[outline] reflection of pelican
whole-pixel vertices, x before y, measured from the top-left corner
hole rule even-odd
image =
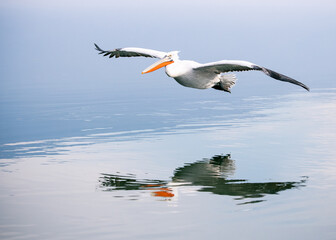
[[[272,182],[250,183],[244,179],[228,179],[228,177],[234,175],[235,167],[234,161],[230,159],[230,155],[217,155],[209,159],[195,162],[176,169],[172,178],[172,181],[152,180],[146,179],[136,179],[134,175],[128,175],[102,174],[100,181],[100,187],[106,191],[125,190],[150,190],[153,196],[169,198],[174,197],[174,188],[183,188],[189,186],[196,186],[200,187],[197,191],[210,192],[215,194],[233,196],[237,200],[242,199],[253,198],[258,199],[263,197],[267,194],[277,194],[278,192],[293,188],[304,186],[305,179],[298,182]],[[245,203],[252,203],[262,201],[257,199],[257,201],[247,202]]]
[[[298,81],[286,76],[266,68],[247,61],[229,60],[225,60],[203,64],[198,63],[194,61],[179,60],[178,51],[166,52],[157,51],[148,49],[128,47],[129,48],[120,48],[109,51],[103,50],[95,44],[97,50],[105,56],[114,57],[137,57],[139,56],[155,58],[159,58],[160,60],[147,68],[141,73],[149,73],[165,66],[167,75],[175,79],[180,84],[187,87],[202,89],[212,88],[229,92],[232,86],[235,85],[236,79],[235,74],[224,74],[222,73],[245,71],[255,70],[264,72],[267,75],[278,80],[295,84],[304,88],[309,91],[309,87]]]

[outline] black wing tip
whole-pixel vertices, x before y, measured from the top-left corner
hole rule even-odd
[[[310,92],[310,88],[307,86],[303,84],[302,84],[301,88],[302,87],[308,91],[309,92]]]
[[[310,91],[309,87],[302,83],[296,80],[282,74],[276,72],[272,70],[262,67],[259,68],[261,69],[255,69],[258,70],[262,70],[264,73],[273,78],[282,81],[287,82],[300,86],[308,91]]]
[[[96,48],[94,48],[98,51],[103,52],[103,51],[95,42],[94,44]]]
[[[303,88],[309,92],[310,92],[310,88],[304,84],[300,82],[298,82],[298,84],[295,85],[301,86]],[[295,83],[294,84],[295,84]]]
[[[97,54],[103,54],[107,52],[107,51],[102,50],[96,43],[94,43],[95,47],[96,50],[100,52]]]
[[[109,58],[114,57],[112,56],[116,56],[115,55],[113,51],[107,51],[102,49],[95,43],[94,42],[95,48],[96,50],[100,52],[97,54],[103,54],[103,56],[107,56],[110,55]]]

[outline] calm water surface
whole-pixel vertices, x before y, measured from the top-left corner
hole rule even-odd
[[[17,129],[13,128],[2,135],[0,169],[0,217],[1,239],[218,239],[226,238],[248,239],[334,239],[336,235],[336,120],[336,89],[314,89],[309,93],[301,91],[291,94],[238,98],[233,95],[222,101],[217,95],[209,99],[202,97],[166,98],[115,100],[75,101],[73,97],[53,105],[49,103],[29,103],[30,109],[26,109],[23,101],[8,101],[6,107],[17,110],[5,111],[15,117],[6,116]]]
[[[196,239],[239,239],[278,240],[288,239],[327,240],[336,239],[336,75],[335,67],[336,43],[336,3],[331,0],[309,1],[298,0],[266,1],[173,0],[162,2],[151,0],[96,1],[36,0],[4,0],[0,5],[0,239],[61,240]],[[259,72],[237,73],[238,81],[230,94],[211,89],[203,91],[182,87],[165,75],[163,69],[142,76],[141,71],[156,61],[150,58],[110,59],[97,54],[93,42],[105,49],[134,46],[164,51],[180,50],[180,58],[204,63],[226,59],[247,60],[297,79],[311,88],[311,93],[296,86],[274,80]]]

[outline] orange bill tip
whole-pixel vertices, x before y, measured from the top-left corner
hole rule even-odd
[[[143,74],[147,73],[152,72],[168,65],[174,63],[174,61],[165,61],[167,62],[163,62],[156,65],[155,63],[154,66],[148,70],[147,71],[143,71],[142,74]]]

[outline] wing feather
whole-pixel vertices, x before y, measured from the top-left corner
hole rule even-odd
[[[233,60],[223,60],[221,61],[204,64],[198,67],[194,68],[195,71],[199,71],[214,72],[218,74],[228,72],[234,72],[256,70],[264,72],[267,75],[277,80],[278,80],[291,83],[302,87],[308,91],[309,91],[309,88],[304,84],[294,79],[266,68],[257,65],[247,61]]]
[[[159,58],[163,58],[167,53],[165,52],[148,49],[131,47],[123,48],[119,48],[112,50],[107,50],[109,51],[103,50],[96,44],[94,44],[96,48],[97,51],[99,51],[99,54],[103,54],[103,56],[109,56],[109,58],[116,57],[114,58],[125,57],[138,57],[140,56],[144,57]]]
[[[223,60],[221,61],[208,63],[206,64],[202,64],[201,66],[194,68],[194,70],[207,71],[221,73],[239,71],[257,70],[258,69],[254,69],[256,65],[252,63],[246,61],[232,60]]]

